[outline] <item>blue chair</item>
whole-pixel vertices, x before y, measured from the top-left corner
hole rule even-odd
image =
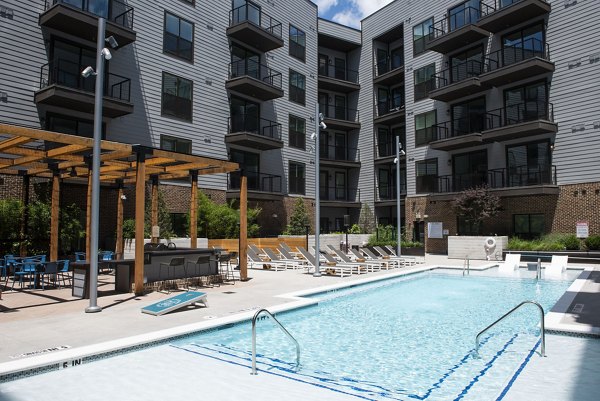
[[[75,261],[77,262],[81,261],[85,261],[86,259],[86,253],[84,252],[76,252],[74,253],[75,257]]]
[[[54,287],[57,287],[58,266],[58,262],[48,262],[42,264],[40,269],[36,270],[36,282],[39,276],[39,282],[41,282],[42,290],[45,290],[45,278],[48,277],[52,278],[52,282],[54,285]],[[50,284],[50,281],[47,282]]]
[[[71,286],[71,277],[69,267],[70,262],[67,258],[67,260],[61,260],[57,261],[58,265],[57,276],[62,279],[63,283],[63,287],[66,287],[66,283],[65,276],[69,281]]]
[[[31,279],[35,277],[38,267],[41,261],[39,258],[29,257],[30,258],[25,258],[19,263],[15,262],[13,265],[13,270],[14,269],[12,289],[14,289],[15,282],[19,279],[20,287],[22,288],[25,279],[31,282]]]

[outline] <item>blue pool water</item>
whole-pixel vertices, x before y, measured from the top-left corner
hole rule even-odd
[[[320,300],[318,305],[278,315],[278,319],[301,344],[301,367],[295,368],[295,347],[268,318],[258,321],[257,344],[259,374],[274,373],[366,399],[423,400],[495,400],[516,370],[527,357],[540,357],[532,353],[539,339],[539,311],[533,306],[524,307],[483,337],[479,360],[472,355],[476,333],[523,300],[537,301],[548,311],[569,286],[569,281],[541,281],[521,279],[448,275],[432,272],[315,296]],[[247,323],[175,342],[173,346],[186,351],[249,366],[251,346],[251,324]]]

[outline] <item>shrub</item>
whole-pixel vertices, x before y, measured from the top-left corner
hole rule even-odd
[[[586,246],[588,250],[600,250],[600,235],[593,235],[586,238],[585,243]]]
[[[580,241],[574,234],[563,234],[557,233],[555,234],[549,234],[534,240],[524,240],[517,237],[513,237],[509,239],[507,250],[534,251],[551,251],[572,250],[576,250],[580,249]]]
[[[198,233],[205,236],[210,239],[219,238],[239,238],[239,210],[233,207],[233,201],[229,204],[217,204],[210,199],[203,193],[199,193],[198,204],[198,219],[197,223],[198,229]],[[247,237],[256,237],[260,230],[260,226],[255,222],[262,209],[258,208],[247,208]]]
[[[377,230],[379,234],[373,234],[369,237],[368,246],[379,246],[390,245],[396,247],[397,243],[395,232],[396,234],[396,227],[390,225],[386,226],[382,226],[380,225]],[[421,247],[424,245],[422,243],[415,241],[411,241],[401,240],[401,247],[405,248],[416,247]],[[406,237],[406,233],[404,233],[403,237]]]
[[[353,224],[349,231],[350,234],[361,234],[361,227],[357,224]]]
[[[303,198],[297,198],[294,204],[294,208],[290,217],[290,222],[287,226],[283,233],[285,235],[306,235],[306,226],[310,226],[310,222]]]
[[[573,234],[569,234],[571,235],[566,235],[561,241],[567,250],[579,250],[581,246],[581,241]]]

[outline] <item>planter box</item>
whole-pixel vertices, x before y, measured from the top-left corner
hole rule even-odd
[[[425,251],[424,247],[411,247],[409,248],[401,248],[401,254],[407,256],[419,256],[424,257],[425,255]]]

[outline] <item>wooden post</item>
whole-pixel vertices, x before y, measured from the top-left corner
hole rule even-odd
[[[135,262],[134,285],[134,291],[135,295],[143,295],[144,289],[144,226],[145,204],[145,155],[142,153],[138,154],[136,177],[135,222]]]
[[[123,186],[120,182],[118,189],[117,198],[117,217],[116,240],[115,252],[117,255],[117,257],[124,258],[124,251],[123,228],[124,206],[123,204],[124,200],[124,193]]]
[[[159,225],[158,224],[158,176],[152,176],[151,183],[151,231],[152,233],[154,227]],[[155,237],[151,234],[151,242],[156,245],[160,240],[160,236]]]
[[[240,275],[240,279],[245,282],[248,278],[247,273],[247,178],[242,171],[241,175],[240,198],[240,222],[239,245],[239,255]]]
[[[57,173],[55,173],[52,178],[51,210],[51,217],[50,240],[50,261],[57,261],[58,259],[59,226],[60,194],[60,175]]]
[[[91,252],[91,217],[92,183],[92,172],[91,167],[88,172],[88,178],[86,204],[86,246],[85,250],[86,254],[86,259],[90,260],[89,259]]]
[[[20,237],[20,256],[23,257],[27,256],[27,246],[26,242],[27,236],[27,229],[29,213],[28,208],[29,201],[29,197],[30,175],[24,175],[22,181],[22,199],[23,209],[21,218]]]
[[[197,215],[198,207],[197,203],[198,183],[198,171],[191,171],[191,187],[190,210],[190,249],[197,249]]]

